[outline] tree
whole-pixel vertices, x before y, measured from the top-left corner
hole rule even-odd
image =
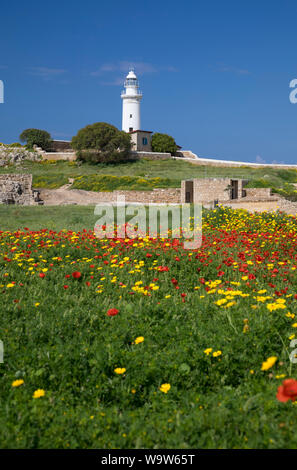
[[[49,150],[51,147],[51,143],[52,141],[51,136],[47,131],[43,130],[30,128],[23,131],[19,137],[19,138],[22,142],[26,142],[27,146],[27,147],[31,148],[35,145],[36,145],[44,150]]]
[[[153,152],[163,152],[168,153],[175,154],[177,150],[177,146],[175,142],[174,138],[166,134],[158,133],[154,133],[156,134],[153,134],[151,143]]]
[[[77,135],[72,138],[71,146],[77,151],[78,157],[83,160],[95,163],[102,162],[121,162],[129,159],[131,148],[131,139],[130,135],[122,131],[120,131],[114,126],[110,124],[102,122],[98,122],[91,125],[88,125],[78,131]]]

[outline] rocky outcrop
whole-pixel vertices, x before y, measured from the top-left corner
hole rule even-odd
[[[35,161],[39,161],[40,157],[37,152],[33,151],[33,152],[27,150],[23,148],[13,147],[0,146],[0,167],[5,166],[11,164],[20,165],[24,160]]]
[[[38,204],[38,194],[34,194],[32,187],[32,174],[4,174],[0,176],[0,203],[5,204],[32,205]]]

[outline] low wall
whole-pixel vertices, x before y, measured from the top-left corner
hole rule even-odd
[[[251,199],[257,199],[257,200],[270,198],[271,194],[271,188],[244,188],[244,189],[246,193],[246,198]]]
[[[138,151],[136,152],[131,152],[131,157],[136,159],[140,159],[145,158],[153,160],[167,159],[171,159],[172,157],[173,156],[169,153],[153,152],[145,152]]]
[[[196,159],[184,156],[184,158],[180,157],[171,157],[180,160],[188,161],[196,165],[204,166],[225,167],[242,167],[265,168],[288,169],[293,169],[297,170],[297,165],[291,164],[293,165],[287,164],[270,164],[246,162],[242,161],[242,162],[220,160],[197,157]]]
[[[180,188],[175,188],[155,189],[151,191],[121,190],[117,190],[112,192],[101,192],[89,191],[78,189],[64,189],[62,188],[54,190],[40,188],[40,196],[45,205],[66,205],[70,204],[81,205],[91,205],[122,202],[117,199],[123,196],[125,197],[125,203],[152,204],[180,204]]]
[[[180,204],[180,188],[166,188],[164,189],[155,189],[151,191],[125,190],[116,190],[112,192],[97,192],[98,200],[105,202],[117,202],[117,198],[123,196],[125,197],[125,202],[135,202],[144,204],[153,203],[169,203]]]

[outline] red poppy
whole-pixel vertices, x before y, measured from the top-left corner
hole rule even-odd
[[[278,387],[277,398],[278,400],[282,402],[286,402],[290,400],[295,401],[297,398],[297,381],[294,379],[286,379],[280,387]]]
[[[43,279],[45,276],[45,274],[43,273],[39,273],[39,277]]]
[[[79,279],[81,277],[81,273],[78,271],[76,271],[72,273],[72,277],[75,279]]]
[[[63,287],[65,290],[68,289],[69,286],[68,285],[64,285]]]
[[[172,278],[171,281],[173,285],[177,285],[178,283],[178,281],[174,278]]]
[[[108,310],[107,313],[108,316],[116,316],[119,312],[119,310],[115,308],[112,308]]]

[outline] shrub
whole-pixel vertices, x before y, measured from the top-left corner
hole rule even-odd
[[[34,144],[40,147],[44,150],[49,150],[51,147],[51,142],[52,142],[50,134],[46,131],[37,129],[30,128],[32,129],[27,129],[22,132],[19,138],[20,138],[21,142],[26,142],[28,148],[33,148]]]
[[[93,163],[101,162],[102,163],[127,161],[129,159],[131,148],[131,139],[130,135],[122,131],[120,131],[114,126],[103,122],[99,122],[88,126],[87,126],[79,130],[76,136],[72,138],[71,146],[77,150],[78,157],[82,160]]]
[[[163,152],[168,153],[175,154],[177,150],[177,146],[175,142],[174,138],[166,134],[159,133],[155,133],[152,137],[152,151],[155,152]]]
[[[16,143],[9,144],[9,147],[18,148],[22,148],[22,145],[20,143],[16,142]]]

